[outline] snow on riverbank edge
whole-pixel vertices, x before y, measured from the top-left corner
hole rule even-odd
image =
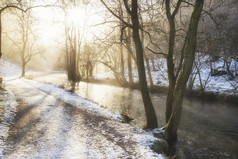
[[[5,142],[8,136],[8,134],[9,128],[13,121],[15,117],[16,112],[16,108],[17,104],[16,99],[14,95],[11,91],[7,90],[3,92],[5,93],[4,94],[0,94],[0,97],[4,100],[0,100],[0,105],[4,107],[5,107],[5,112],[4,117],[2,121],[1,123],[0,121],[0,156],[2,156],[3,151],[5,147]]]
[[[238,95],[238,76],[235,76],[232,80],[230,79],[228,74],[213,76],[211,76],[211,71],[210,64],[206,62],[204,62],[209,60],[209,56],[200,57],[197,53],[197,59],[199,56],[203,62],[202,68],[200,69],[201,79],[200,79],[198,74],[194,68],[190,76],[194,78],[192,90],[196,91],[200,91],[201,89],[201,83],[204,88],[204,92],[207,93],[213,93],[219,95]],[[164,87],[168,87],[169,84],[167,72],[167,64],[166,59],[162,58],[160,59],[155,59],[155,61],[156,67],[154,71],[152,68],[152,61],[150,64],[152,79],[153,83],[155,86]],[[97,80],[116,79],[112,70],[108,72],[102,73],[94,75],[93,79]],[[226,71],[226,69],[222,68],[224,64],[224,60],[220,59],[218,61],[213,64],[215,65],[216,63],[216,69],[220,68],[220,71]],[[134,69],[133,72],[133,79],[135,83],[137,83],[139,79],[138,74],[136,69]],[[237,70],[238,62],[236,65],[234,59],[231,64],[230,69]],[[128,72],[128,70],[125,70],[125,74],[127,81],[129,81]],[[148,73],[146,69],[146,74],[148,85],[150,85],[149,80]]]
[[[39,82],[31,80],[25,79],[23,79],[23,81],[38,89],[59,99],[74,106],[78,107],[86,111],[90,112],[99,116],[105,117],[119,122],[123,122],[123,117],[119,113],[108,110],[101,107],[95,103],[89,100],[79,96],[73,93],[67,91],[55,85],[44,83]]]

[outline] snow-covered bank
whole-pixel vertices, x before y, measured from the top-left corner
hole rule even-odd
[[[2,156],[3,149],[5,148],[5,142],[8,136],[8,131],[11,124],[14,119],[16,111],[16,107],[17,105],[15,97],[12,92],[5,90],[4,91],[1,91],[0,94],[0,105],[4,110],[1,115],[0,128],[0,156]],[[1,92],[3,93],[2,95]]]
[[[5,78],[8,77],[14,77],[12,76],[19,77],[21,74],[21,68],[17,65],[8,61],[9,60],[0,59],[0,76],[5,77]]]
[[[3,59],[0,59],[0,78],[2,75],[4,82],[3,80],[3,84],[5,84],[7,82],[21,77],[21,71],[22,71],[20,66],[14,63],[13,63],[6,59],[7,60]],[[32,76],[34,76],[39,75],[44,73],[42,72],[37,72],[30,70],[26,70],[26,76],[30,75]]]
[[[42,83],[35,81],[24,79],[23,80],[32,86],[53,96],[65,102],[80,108],[84,110],[110,119],[121,122],[123,121],[123,117],[120,114],[101,107],[95,103],[87,99],[81,97],[73,93],[67,91],[54,85],[50,84]]]
[[[196,69],[194,69],[191,75],[191,78],[194,78],[193,84],[193,88],[192,89],[196,91],[200,91],[201,86],[201,81],[203,86],[205,92],[212,92],[219,95],[223,94],[228,95],[238,95],[238,76],[237,76],[231,80],[228,74],[226,74],[219,76],[211,76],[210,69],[210,64],[206,61],[208,60],[208,56],[203,56],[200,63],[200,70],[201,80],[200,82],[199,76],[198,73]],[[151,71],[152,76],[154,85],[160,86],[163,87],[167,87],[168,85],[167,67],[166,60],[164,59],[157,59],[156,61],[155,59],[156,66],[155,64],[156,69]],[[94,79],[99,80],[111,79],[115,79],[114,74],[112,71],[110,71],[103,74],[97,74],[94,78]],[[224,65],[222,60],[220,59],[214,64],[216,69],[219,68],[219,71],[222,71],[221,67]],[[133,70],[133,76],[134,82],[138,82],[138,74],[136,70]],[[238,68],[235,68],[238,64],[235,65],[234,59],[231,63],[230,69],[237,70]],[[127,79],[129,79],[128,76],[127,69],[125,73]],[[150,68],[153,68],[151,62],[150,64]],[[147,74],[147,81],[149,81],[148,76]],[[224,67],[223,70],[225,69]]]

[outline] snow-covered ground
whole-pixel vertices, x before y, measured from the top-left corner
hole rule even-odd
[[[6,91],[2,91],[2,94],[0,94],[0,105],[5,108],[4,118],[3,116],[2,121],[0,124],[0,156],[2,156],[2,152],[5,147],[5,140],[7,140],[9,127],[14,119],[17,105],[15,97],[11,91],[7,90]],[[20,67],[16,65],[5,60],[0,59],[0,77],[4,77],[3,79],[3,83],[4,87],[5,85],[6,80],[11,80],[17,78],[19,75],[20,77]]]
[[[152,151],[150,147],[158,139],[153,136],[151,132],[147,132],[136,128],[134,128],[129,125],[118,122],[122,120],[120,114],[107,110],[88,100],[71,93],[60,88],[49,84],[45,84],[21,78],[19,78],[21,69],[17,66],[4,60],[0,60],[0,74],[3,78],[4,87],[15,91],[12,91],[17,94],[17,98],[30,105],[37,105],[35,102],[39,98],[44,98],[44,101],[38,104],[40,107],[34,108],[35,113],[41,114],[40,119],[41,123],[36,123],[34,130],[30,130],[29,135],[24,135],[25,139],[15,146],[15,147],[12,153],[11,145],[6,145],[5,142],[8,135],[9,127],[14,118],[16,111],[16,98],[9,90],[2,97],[7,100],[1,100],[0,105],[6,106],[6,111],[4,120],[0,125],[0,158],[1,158],[3,150],[7,152],[4,157],[11,158],[53,158],[119,158],[123,157],[142,158],[158,158],[163,159],[165,155],[158,154]],[[63,152],[62,143],[56,138],[58,131],[58,125],[53,125],[54,123],[58,123],[63,120],[61,115],[59,113],[62,111],[50,113],[43,111],[53,104],[50,103],[56,103],[55,100],[59,100],[69,104],[82,110],[94,114],[95,118],[101,120],[102,117],[107,119],[98,123],[99,127],[94,128],[91,121],[87,122],[86,129],[91,125],[92,129],[87,132],[82,131],[84,128],[80,118],[72,122],[72,126],[70,128],[66,122],[61,133],[70,132],[66,135],[68,139]],[[45,136],[45,138],[34,138],[34,132],[42,129],[48,126],[49,135]],[[134,145],[127,147],[120,146],[120,143],[134,143]],[[118,136],[110,131],[115,129],[115,130],[123,136]],[[29,122],[36,121],[33,119],[29,119],[25,117]],[[105,135],[114,140],[112,141],[105,137]],[[22,128],[22,131],[28,130],[28,128]],[[111,130],[104,129],[105,126]],[[100,141],[100,145],[98,148],[97,145]],[[61,108],[57,108],[57,110],[61,110]],[[64,117],[68,120],[69,117]],[[93,145],[86,145],[89,143]],[[66,128],[71,130],[65,130]],[[45,97],[47,95],[50,97]],[[51,121],[50,123],[46,121]],[[51,142],[56,142],[55,144]]]
[[[3,115],[2,113],[1,119],[2,121],[0,123],[0,156],[2,156],[2,152],[5,147],[5,142],[4,142],[7,138],[8,137],[8,133],[9,127],[14,119],[15,116],[17,103],[16,102],[15,97],[12,92],[8,91],[4,91],[4,92],[2,95],[0,92],[0,106],[4,108],[5,110]]]
[[[0,76],[4,77],[4,82],[10,81],[21,77],[21,68],[20,66],[15,64],[15,63],[10,62],[9,60],[1,59],[0,60]],[[30,70],[27,70],[25,74],[27,75],[25,76],[34,76],[43,74],[45,72],[38,72]]]

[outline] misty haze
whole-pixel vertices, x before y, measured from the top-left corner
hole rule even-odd
[[[173,159],[238,159],[238,64],[238,0],[79,0],[1,0],[0,5],[0,159],[21,159],[25,158],[38,159],[100,159],[104,158]]]

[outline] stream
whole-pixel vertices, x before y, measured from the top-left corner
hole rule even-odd
[[[178,158],[185,159],[238,159],[238,107],[235,105],[214,101],[206,101],[193,98],[185,98],[183,102],[183,107],[179,130],[178,131],[178,141],[176,145],[176,154]],[[133,126],[139,127],[144,124],[145,118],[144,109],[140,91],[126,88],[122,88],[114,86],[81,82],[72,87],[69,83],[65,74],[52,74],[50,75],[37,77],[33,80],[59,85],[69,90],[73,91],[80,96],[91,100],[103,107],[126,115],[133,119],[130,123]],[[165,110],[166,94],[160,93],[152,93],[151,98],[155,108],[157,115],[159,127],[165,126]]]

